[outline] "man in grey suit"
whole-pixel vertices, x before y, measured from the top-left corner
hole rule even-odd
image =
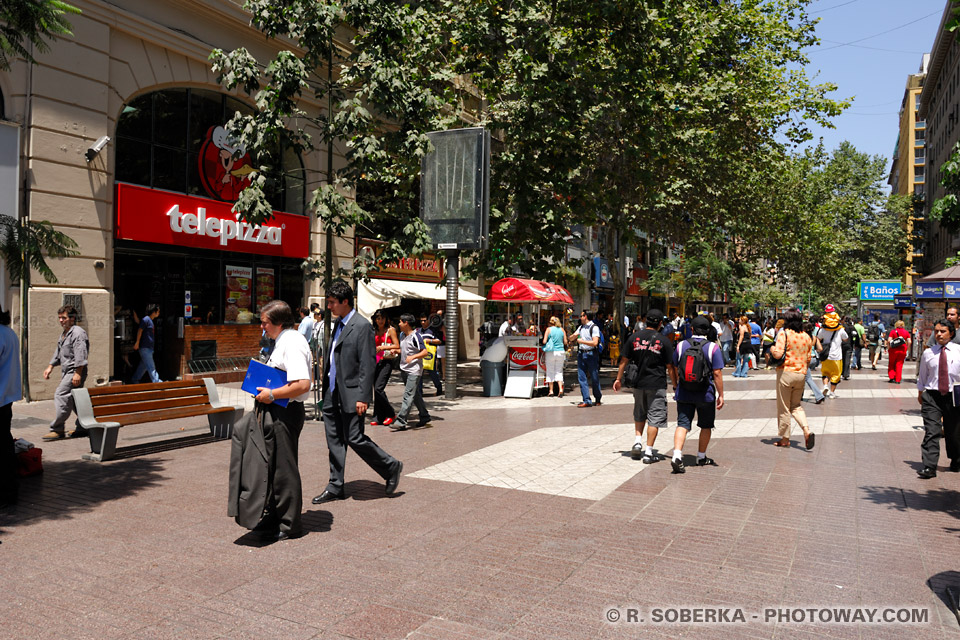
[[[385,452],[364,433],[365,413],[372,398],[375,367],[375,335],[371,324],[353,309],[353,289],[345,282],[337,279],[327,290],[327,306],[333,315],[339,318],[332,331],[329,346],[324,352],[323,387],[323,418],[329,454],[330,476],[326,489],[312,500],[314,505],[344,499],[344,471],[347,445],[376,472],[386,480],[386,495],[392,495],[396,490],[403,467],[402,463]]]

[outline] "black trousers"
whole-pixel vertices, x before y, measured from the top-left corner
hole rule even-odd
[[[946,442],[946,450],[948,458],[952,461],[960,458],[960,439],[958,439],[958,421],[960,421],[960,410],[952,404],[952,393],[942,394],[936,391],[927,390],[922,392],[921,401],[921,411],[924,427],[924,435],[921,446],[922,452],[922,462],[925,467],[936,469],[940,454],[940,445],[941,433]]]
[[[385,393],[385,388],[388,382],[392,372],[392,360],[382,359],[376,365],[374,379],[374,416],[376,421],[382,424],[384,420],[395,417],[395,411],[389,401]]]
[[[842,350],[842,379],[848,379],[850,374],[850,369],[852,354],[852,349],[846,348]]]
[[[298,442],[304,422],[305,415],[303,402],[290,401],[286,408],[273,404],[268,405],[257,403],[255,410],[267,414],[260,416],[266,445],[270,461],[270,488],[268,492],[266,508],[268,521],[266,525],[276,525],[282,531],[298,536],[302,531],[301,517],[302,505],[302,486],[298,463]]]
[[[329,454],[330,474],[326,491],[338,495],[344,495],[344,481],[346,450],[348,445],[355,453],[377,473],[386,480],[394,470],[398,461],[383,450],[364,433],[364,416],[358,415],[355,408],[348,413],[341,405],[340,395],[335,387],[330,403],[324,402],[323,411],[323,418]]]
[[[18,460],[14,451],[14,441],[11,434],[12,412],[12,403],[0,407],[0,504],[16,502],[18,494]]]

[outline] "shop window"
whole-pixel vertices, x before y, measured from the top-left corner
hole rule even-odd
[[[213,91],[195,89],[170,89],[151,93],[132,100],[121,109],[116,132],[116,177],[119,181],[233,202],[246,185],[255,163],[248,154],[232,145],[223,127],[237,113],[250,114],[253,109],[236,99]],[[275,155],[280,158],[281,167],[266,189],[268,199],[275,210],[304,214],[306,184],[304,166],[298,152],[289,148]]]

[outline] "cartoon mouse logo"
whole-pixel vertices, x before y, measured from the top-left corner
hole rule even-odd
[[[250,174],[255,172],[249,155],[243,145],[236,142],[221,125],[209,129],[201,148],[198,160],[199,175],[204,188],[211,197],[226,201],[236,201],[240,193],[250,182]]]

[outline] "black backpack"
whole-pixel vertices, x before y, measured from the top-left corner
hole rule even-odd
[[[677,347],[679,355],[677,368],[678,372],[679,386],[691,392],[703,392],[708,389],[713,375],[712,364],[705,355],[702,348],[706,340],[691,340],[685,342],[687,347],[681,351],[684,342]],[[716,345],[710,342],[711,350],[711,358]]]
[[[868,341],[873,342],[878,342],[880,337],[880,329],[878,323],[872,323],[867,329],[866,333],[866,337]]]

